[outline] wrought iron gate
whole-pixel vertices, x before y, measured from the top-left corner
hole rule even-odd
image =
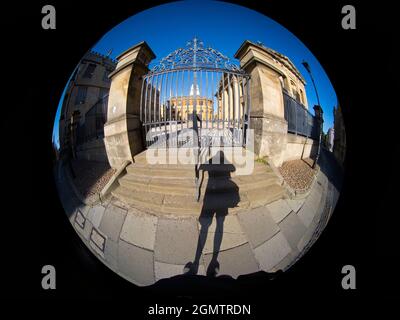
[[[179,48],[162,59],[143,79],[141,93],[140,117],[146,138],[146,144],[148,148],[155,147],[160,148],[185,147],[236,146],[245,147],[245,133],[249,125],[250,100],[249,95],[250,77],[236,65],[230,62],[228,58],[213,48],[205,47],[199,39],[195,38],[188,42],[186,48]]]

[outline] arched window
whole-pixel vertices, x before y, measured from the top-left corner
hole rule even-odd
[[[302,104],[305,104],[305,98],[304,93],[302,89],[300,89],[300,99]]]

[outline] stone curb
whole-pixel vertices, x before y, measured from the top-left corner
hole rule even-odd
[[[101,201],[105,201],[106,197],[110,194],[112,190],[116,188],[118,179],[119,179],[122,174],[125,170],[127,166],[132,162],[128,160],[126,160],[117,171],[111,178],[108,182],[99,193],[99,198]]]

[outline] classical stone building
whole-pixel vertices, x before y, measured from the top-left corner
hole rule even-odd
[[[343,166],[345,158],[346,148],[346,136],[344,122],[340,104],[338,104],[338,106],[333,110],[334,114],[334,133],[335,131],[334,139],[333,152],[338,162]]]
[[[217,96],[218,98],[218,119],[222,119],[225,121],[230,121],[233,119],[237,119],[241,111],[245,108],[244,94],[244,85],[240,83],[240,78],[237,76],[232,74],[225,77],[219,83],[219,87]]]
[[[196,106],[198,114],[204,119],[220,119],[228,120],[239,113],[254,131],[255,141],[254,145],[256,156],[265,157],[276,166],[280,166],[284,161],[310,157],[316,152],[318,145],[318,131],[319,125],[309,110],[305,87],[306,83],[301,74],[288,57],[264,46],[245,40],[234,56],[240,61],[240,70],[232,69],[226,72],[216,89],[215,95],[208,97],[192,86],[191,94],[178,96],[170,95],[167,101],[158,102],[161,94],[161,99],[170,92],[171,88],[161,93],[152,87],[151,79],[158,70],[149,76],[150,70],[147,66],[156,56],[145,42],[139,43],[117,57],[118,63],[115,71],[110,75],[111,83],[110,93],[108,101],[107,122],[104,129],[105,135],[104,139],[108,159],[112,168],[118,168],[126,161],[133,161],[133,157],[145,149],[142,120],[150,127],[154,124],[163,126],[162,134],[167,127],[151,119],[142,118],[144,101],[149,100],[147,87],[154,91],[154,96],[158,96],[153,104],[149,104],[149,113],[156,106],[155,117],[164,116],[163,121],[169,121],[164,112],[171,113],[171,120],[186,121],[197,96]],[[179,50],[167,57],[161,65],[163,69],[171,58],[179,59]],[[229,123],[225,130],[230,130]],[[218,60],[223,55],[218,54]],[[207,48],[211,53],[216,52]],[[209,62],[205,59],[205,66]],[[187,60],[176,61],[181,63]]]
[[[173,97],[167,101],[166,114],[166,118],[176,119],[179,121],[187,121],[189,116],[193,113],[194,107],[194,102],[196,102],[196,110],[197,114],[201,120],[212,120],[214,112],[213,107],[213,100],[206,97],[201,96],[198,88],[194,89],[194,85],[192,84],[189,96],[185,96]],[[169,114],[169,108],[171,108],[171,117]],[[164,112],[164,109],[161,109],[161,112]]]
[[[106,118],[108,95],[111,82],[108,76],[115,68],[116,62],[108,57],[92,51],[90,51],[83,57],[75,71],[68,85],[64,98],[62,106],[59,124],[60,150],[64,152],[69,148],[73,149],[74,156],[81,157],[91,160],[107,161],[106,155],[102,138],[103,126]]]

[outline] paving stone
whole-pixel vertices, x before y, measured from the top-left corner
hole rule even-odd
[[[279,231],[279,227],[272,218],[269,210],[265,207],[260,207],[255,209],[245,211],[238,214],[239,221],[249,240],[253,248],[258,246],[269,239]]]
[[[276,265],[270,270],[273,272],[275,272],[279,270],[286,271],[290,264],[291,265],[296,260],[299,254],[299,250],[295,250],[291,252],[285,257]]]
[[[173,219],[159,218],[157,227],[155,244],[154,247],[156,261],[173,264],[185,264],[192,261],[195,257],[197,246],[199,232],[198,231],[196,219]]]
[[[223,226],[223,232],[226,233],[242,234],[244,232],[242,228],[236,215],[228,215],[224,217]],[[217,220],[215,216],[215,214],[212,218],[206,217],[201,217],[197,220],[199,220],[198,225],[200,231],[201,228],[202,221],[207,222],[211,220],[211,223],[208,229],[208,232],[216,232]]]
[[[76,209],[77,211],[79,210],[86,219],[88,215],[88,213],[91,207],[87,205],[83,204],[79,205]]]
[[[322,216],[323,216],[330,211],[330,207],[328,203],[326,202],[326,198],[323,197],[321,200],[320,205],[319,205],[317,210],[316,211],[312,221],[310,225],[315,222],[319,222]]]
[[[89,219],[94,227],[98,228],[99,226],[104,213],[105,209],[104,207],[100,205],[96,205],[89,210],[87,218]]]
[[[90,239],[89,243],[93,250],[99,255],[103,258],[104,258],[104,253],[107,237],[107,236],[101,233],[98,229],[94,228],[92,228],[92,230],[90,234]]]
[[[137,246],[143,248],[150,250],[154,250],[155,237],[156,233],[157,225],[157,217],[151,215],[138,212],[139,211],[130,210],[127,214],[125,220],[123,224],[121,233],[120,238],[127,242],[128,242]]]
[[[267,205],[267,207],[270,213],[275,222],[278,223],[284,219],[292,210],[292,208],[288,205],[287,201],[281,199],[276,201],[275,201]]]
[[[304,205],[306,205],[313,209],[315,210],[313,211],[317,211],[320,206],[321,203],[320,203],[322,192],[320,194],[319,192],[317,193],[314,191],[315,192],[311,192],[310,195],[305,201]]]
[[[312,238],[316,229],[318,223],[312,222],[305,232],[300,240],[297,245],[297,249],[301,252],[305,248]]]
[[[227,250],[244,244],[248,242],[247,237],[243,234],[220,233],[208,233],[207,236],[205,244],[203,250],[203,254],[210,253],[217,251]],[[222,234],[222,239],[220,240],[220,244],[219,248],[214,248],[215,238],[216,240],[216,234],[219,238]]]
[[[74,216],[74,223],[76,223],[83,229],[84,229],[85,223],[87,219],[85,217],[81,212],[80,210],[77,210]]]
[[[154,270],[153,252],[130,244],[122,240],[118,241],[118,263],[119,271],[123,274],[133,282],[139,285],[149,285],[155,283]]]
[[[77,214],[77,211],[75,211],[72,215],[68,217],[69,220],[72,225],[76,224],[75,223],[76,218]]]
[[[185,265],[179,265],[164,263],[156,261],[155,262],[155,275],[156,281],[161,280],[159,279],[169,278],[178,275],[182,275],[185,267]],[[198,265],[198,270],[197,275],[206,275],[205,270],[205,268],[203,264]]]
[[[326,176],[321,170],[317,177],[317,182],[320,182],[322,186],[326,186],[329,180]]]
[[[118,242],[116,242],[108,238],[105,245],[104,257],[109,266],[114,270],[118,270]]]
[[[77,217],[78,217],[79,221],[76,222],[82,221],[82,218],[86,220],[87,215],[89,211],[90,208],[91,207],[84,204],[79,204],[75,210],[74,215],[73,213],[70,217],[69,215],[69,220],[73,226]],[[79,215],[78,213],[79,211]]]
[[[105,209],[99,228],[106,236],[114,241],[118,241],[119,237],[125,218],[127,211],[111,204]]]
[[[310,207],[308,203],[305,203],[302,207],[297,213],[298,216],[303,223],[306,227],[309,227],[316,213],[316,210],[318,209]]]
[[[319,204],[320,204],[321,198],[323,191],[321,187],[314,187],[311,191],[309,195],[306,200],[307,203],[312,205],[318,208]]]
[[[219,252],[217,260],[220,266],[218,276],[223,275],[228,275],[236,278],[240,275],[250,274],[259,271],[259,267],[249,243],[245,243],[245,244],[228,250]],[[204,260],[206,271],[210,263],[212,258],[212,254],[204,254]]]
[[[287,199],[285,200],[289,206],[294,212],[298,212],[300,208],[301,208],[305,201],[305,199]]]
[[[221,242],[220,247],[218,251],[222,250],[226,250],[243,244],[248,242],[246,235],[242,229],[236,216],[236,215],[229,216],[228,214],[222,222],[223,233],[219,232],[216,233],[217,221],[216,217],[208,218],[200,218],[198,224],[200,232],[202,237],[206,237],[205,245],[203,249],[203,253],[212,253],[214,250],[214,241],[217,233],[217,237],[221,237]],[[202,223],[205,224],[210,223],[211,221],[211,225],[209,226],[207,231],[202,227]]]
[[[272,268],[284,259],[291,251],[290,245],[284,236],[280,231],[270,239],[254,249],[254,254],[262,269],[267,272],[271,272]]]
[[[300,240],[303,236],[307,229],[295,212],[290,213],[285,219],[283,219],[279,225],[279,227],[284,236],[291,246],[292,249],[297,249],[297,245]]]
[[[86,219],[84,224],[84,228],[82,229],[80,225],[76,222],[74,224],[75,229],[82,235],[84,239],[89,240],[90,234],[93,227],[92,223],[87,219]]]

